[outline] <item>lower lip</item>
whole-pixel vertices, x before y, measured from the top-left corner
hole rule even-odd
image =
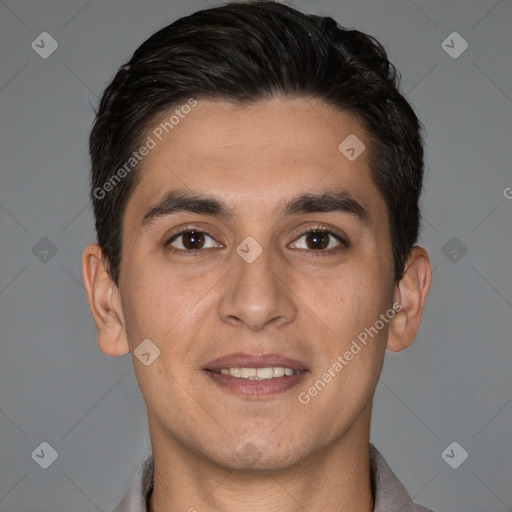
[[[271,379],[259,380],[244,379],[222,374],[211,370],[203,370],[212,380],[220,386],[235,394],[241,395],[249,397],[260,398],[271,396],[284,392],[298,385],[305,377],[307,370],[299,374],[288,376],[279,377]]]

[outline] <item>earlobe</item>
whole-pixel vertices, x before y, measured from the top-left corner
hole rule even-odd
[[[395,288],[395,302],[402,306],[390,323],[387,349],[398,352],[408,347],[414,339],[419,328],[425,306],[426,298],[430,289],[432,272],[429,258],[427,252],[421,246],[416,246],[412,249],[407,261],[404,275]]]
[[[87,296],[92,315],[98,332],[98,346],[103,353],[110,356],[119,356],[129,352],[129,348],[121,305],[119,298],[119,291],[108,272],[101,248],[96,244],[90,244],[85,248],[82,258],[82,275]]]

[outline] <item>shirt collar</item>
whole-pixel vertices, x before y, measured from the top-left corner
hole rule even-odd
[[[433,512],[428,509],[414,503],[406,490],[391,469],[379,451],[370,443],[369,448],[371,486],[375,504],[374,512]],[[113,512],[149,512],[148,499],[153,489],[154,469],[153,455],[149,455],[139,466],[124,496]]]

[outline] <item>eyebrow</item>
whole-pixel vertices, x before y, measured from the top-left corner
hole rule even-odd
[[[234,216],[233,209],[215,197],[192,193],[179,190],[174,190],[167,193],[158,203],[153,206],[144,214],[141,224],[141,229],[159,218],[181,212],[189,212],[197,214],[204,214],[228,219]],[[330,212],[347,213],[355,217],[364,226],[370,225],[370,217],[367,210],[348,192],[344,190],[334,190],[318,194],[310,193],[301,194],[285,202],[284,207],[281,212],[282,216],[288,216],[296,214],[302,214],[324,212]]]
[[[318,194],[314,194],[308,193],[297,196],[287,203],[284,210],[284,215],[303,214],[309,213],[326,212],[348,213],[352,215],[362,224],[366,226],[370,225],[370,217],[368,212],[349,192],[342,190],[335,190]]]
[[[214,197],[206,196],[198,194],[194,194],[184,191],[170,191],[155,205],[148,210],[143,217],[140,227],[145,227],[158,218],[176,213],[185,211],[198,214],[204,214],[213,216],[229,218],[233,217],[233,211]]]

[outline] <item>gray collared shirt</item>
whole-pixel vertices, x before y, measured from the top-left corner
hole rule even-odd
[[[383,457],[371,443],[369,446],[371,483],[375,501],[375,507],[374,512],[434,512],[413,502],[407,491],[390,468]],[[153,488],[153,457],[151,454],[145,461],[140,464],[123,498],[113,512],[148,512],[147,502]]]

